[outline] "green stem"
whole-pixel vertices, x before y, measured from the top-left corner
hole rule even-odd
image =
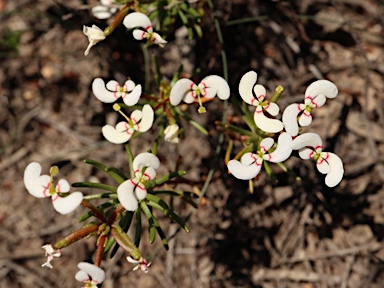
[[[75,242],[83,238],[88,236],[93,233],[97,231],[99,227],[99,224],[91,224],[72,233],[67,236],[63,239],[55,243],[53,246],[54,249],[60,249],[66,247]]]

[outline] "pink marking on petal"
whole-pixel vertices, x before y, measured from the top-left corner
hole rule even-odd
[[[206,91],[207,85],[203,82],[200,83],[203,84],[204,88],[203,87],[204,95],[202,96],[204,96],[208,93]]]
[[[323,146],[319,145],[315,147],[314,146],[315,150],[321,149],[322,151],[322,147]]]
[[[263,108],[266,110],[269,108],[270,104],[269,102],[268,105]]]
[[[148,30],[147,31],[152,28],[152,26],[148,26],[144,28],[146,29],[144,30]]]
[[[138,183],[137,187],[136,185],[136,189],[145,190],[146,190],[145,185],[144,187],[141,183]]]
[[[59,196],[57,193],[55,197],[52,197],[52,202],[55,202],[59,197]]]
[[[128,123],[125,123],[125,125],[126,131],[125,131],[128,135],[132,135],[133,133],[134,132],[130,132],[131,127],[130,127]]]
[[[308,117],[312,114],[310,113],[308,113],[308,112],[304,110],[303,115],[307,117]]]
[[[268,156],[267,162],[268,161],[270,161],[272,157],[270,154],[265,155]]]
[[[138,184],[134,181],[132,180],[134,179],[130,179],[130,182],[134,185],[136,186]]]
[[[263,150],[264,153],[268,151],[267,150],[265,146],[260,146],[260,149]]]
[[[266,97],[264,96],[266,95],[262,94],[258,96],[257,97],[260,102],[261,101]],[[261,99],[262,100],[260,100],[260,99]]]
[[[255,113],[263,113],[263,112],[262,108],[261,110],[257,110],[256,108]]]
[[[120,87],[117,83],[115,89],[115,90],[113,95],[116,99],[120,97],[118,96],[117,93],[119,90]]]
[[[43,193],[45,197],[49,197],[50,196],[49,192],[47,195],[46,191],[47,193],[47,189],[49,191],[48,186],[49,188],[49,183],[47,186],[43,186],[44,190],[43,189]]]
[[[143,38],[141,39],[144,39],[146,34],[147,34],[147,32],[143,32],[141,37]]]
[[[307,98],[308,99],[312,102],[314,98],[311,96],[307,96],[304,98],[304,102]]]

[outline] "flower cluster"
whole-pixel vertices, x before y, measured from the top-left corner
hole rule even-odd
[[[247,152],[242,155],[240,161],[234,159],[228,162],[228,169],[237,179],[248,180],[254,178],[259,174],[263,161],[277,163],[282,162],[289,158],[293,150],[298,150],[300,158],[305,159],[312,159],[316,161],[317,167],[320,173],[326,174],[325,183],[328,187],[333,187],[340,183],[344,172],[342,163],[339,157],[335,154],[322,151],[322,141],[319,135],[312,133],[307,133],[297,136],[299,133],[299,126],[307,126],[312,122],[312,117],[311,113],[313,109],[323,106],[326,102],[326,98],[335,98],[338,93],[337,87],[331,82],[327,80],[318,80],[309,85],[305,92],[304,104],[295,103],[288,106],[283,113],[282,120],[268,118],[268,115],[277,116],[280,110],[277,104],[269,101],[265,100],[266,90],[262,85],[256,84],[257,79],[257,75],[254,71],[250,71],[243,76],[239,85],[239,93],[242,99],[247,103],[256,107],[254,114],[254,122],[259,129],[267,133],[277,133],[281,132],[276,143],[272,137],[266,137],[258,144],[258,148],[256,152]]]
[[[144,14],[137,12],[133,12],[124,17],[123,24],[127,29],[133,30],[133,36],[136,40],[140,40],[147,39],[148,43],[158,44],[160,47],[164,47],[167,41],[162,38],[159,34],[153,31],[152,23],[148,17]],[[83,32],[88,38],[89,44],[84,54],[86,56],[88,55],[91,48],[99,42],[103,40],[117,27],[111,26],[104,30],[104,31],[97,26],[93,24],[91,28],[84,25],[83,28]],[[106,19],[112,16],[121,6],[121,5],[112,4],[110,0],[102,0],[102,5],[96,6],[92,9],[93,14],[100,19]],[[127,9],[123,9],[118,13],[126,13]],[[115,26],[115,23],[110,24]]]

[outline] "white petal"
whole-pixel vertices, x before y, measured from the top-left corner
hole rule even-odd
[[[325,157],[320,159],[316,162],[316,164],[317,168],[320,173],[324,174],[328,174],[330,172],[331,168],[328,162],[327,162],[329,158],[329,153],[322,153],[322,157]]]
[[[164,135],[165,141],[173,143],[179,143],[178,133],[179,131],[179,127],[177,124],[173,124],[168,126],[167,127],[164,131]]]
[[[271,133],[275,133],[279,132],[284,129],[283,128],[283,123],[280,121],[276,119],[272,119],[267,117],[263,114],[263,111],[260,111],[256,110],[254,114],[254,120],[259,129],[263,130],[265,132]]]
[[[307,126],[311,124],[312,120],[312,115],[308,113],[307,114],[305,110],[303,114],[301,114],[301,115],[298,122],[301,126]]]
[[[121,184],[119,186],[117,190],[117,195],[120,202],[123,207],[129,211],[135,211],[138,207],[138,202],[134,194],[134,190],[136,185],[130,178],[129,180],[127,180]]]
[[[121,144],[126,142],[131,138],[132,134],[131,129],[124,128],[124,131],[121,131],[124,125],[124,127],[128,126],[129,125],[125,122],[121,122],[116,125],[116,130],[113,126],[109,125],[105,125],[102,129],[102,133],[105,138],[110,142],[116,144]]]
[[[137,27],[141,27],[147,30],[148,27],[152,27],[152,25],[150,19],[144,14],[138,12],[134,12],[129,14],[124,18],[123,24],[127,27],[125,28],[131,29]]]
[[[256,162],[257,160],[257,155],[253,153],[249,152],[247,153],[245,153],[241,158],[241,163],[248,166],[249,165],[250,165]],[[261,161],[263,161],[262,158]]]
[[[285,109],[282,116],[282,121],[284,125],[285,130],[292,136],[296,136],[298,134],[299,128],[297,121],[298,114],[302,111],[300,108],[300,104],[294,103],[285,108]]]
[[[307,96],[305,99],[306,100],[310,97],[310,104],[316,108],[321,107],[325,104],[326,100],[326,96],[324,94],[320,94],[318,95],[314,98]]]
[[[113,8],[102,6],[99,5],[99,6],[92,7],[91,11],[94,16],[95,17],[99,19],[107,19],[111,17],[113,12],[111,11],[117,11],[115,10],[117,9]]]
[[[131,113],[130,118],[134,123],[139,123],[143,116],[143,112],[140,110],[135,110]]]
[[[152,42],[159,45],[160,47],[164,47],[167,42],[167,41],[162,38],[158,33],[153,33],[152,36]]]
[[[253,89],[257,99],[258,99],[259,102],[263,101],[263,100],[266,96],[266,91],[265,87],[259,84],[258,84],[256,85],[255,85],[254,89]]]
[[[67,180],[63,179],[60,179],[57,184],[56,189],[57,187],[57,192],[69,192],[70,190],[70,185]]]
[[[269,137],[268,138],[264,138],[260,143],[260,149],[263,149],[265,153],[266,152],[272,147],[274,143],[274,139]]]
[[[230,94],[230,89],[228,84],[226,80],[219,76],[215,75],[211,75],[206,77],[200,82],[202,83],[208,88],[213,88],[216,92],[217,96],[222,100],[225,100],[229,98]],[[206,98],[212,98],[216,95],[210,96],[212,95],[205,95]]]
[[[90,279],[89,275],[85,272],[81,270],[79,271],[75,274],[75,278],[77,281],[85,283],[86,282],[90,281]]]
[[[145,132],[149,130],[152,126],[154,119],[154,112],[152,108],[149,104],[145,104],[143,107],[142,112],[142,118],[139,124],[137,124],[137,131],[141,132]]]
[[[181,78],[183,79],[180,79],[174,84],[170,93],[170,101],[173,106],[175,106],[179,104],[195,84],[194,83],[194,82],[189,79],[185,78]]]
[[[265,107],[263,107],[270,115],[275,116],[279,113],[280,108],[279,107],[276,103],[271,102]]]
[[[268,161],[276,163],[285,161],[285,160],[289,158],[292,152],[291,144],[292,142],[292,138],[290,134],[286,133],[282,133],[278,138],[278,143],[276,148],[273,152],[268,155],[269,157]]]
[[[112,90],[113,91],[109,91],[106,87],[104,80],[101,78],[95,78],[92,84],[92,90],[97,99],[105,103],[111,103],[115,101],[118,97],[115,92],[111,92],[116,90],[116,85],[118,85],[119,84],[115,81],[110,81],[107,83],[107,87],[111,87],[108,89]],[[112,87],[113,85],[113,89],[110,89]]]
[[[305,160],[313,158],[315,152],[312,149],[308,148],[302,148],[299,150],[299,154],[300,158]]]
[[[24,184],[29,193],[33,196],[38,198],[42,198],[49,197],[50,195],[48,189],[50,180],[50,176],[46,175],[41,175],[40,177],[41,171],[41,166],[40,164],[36,162],[31,162],[26,168],[24,174]]]
[[[123,95],[123,100],[126,105],[131,106],[135,105],[139,101],[142,91],[142,86],[139,84],[134,88],[132,92],[124,96]]]
[[[322,141],[319,135],[315,133],[305,133],[295,138],[292,142],[292,149],[294,150],[298,150],[304,147],[309,146],[314,148],[315,149],[319,148],[317,147],[322,147]]]
[[[155,169],[149,166],[145,166],[145,164],[140,164],[138,169],[140,169],[141,170],[144,166],[147,167],[145,170],[144,175],[148,178],[146,179],[151,180],[155,179],[156,175],[156,173]],[[142,166],[140,165],[144,165]]]
[[[259,164],[256,162],[252,163],[254,164],[246,165],[236,160],[230,160],[228,163],[228,169],[232,175],[233,174],[236,178],[243,180],[248,180],[253,178],[257,176],[261,169],[261,165],[263,164]]]
[[[334,187],[339,184],[343,177],[344,171],[343,164],[341,160],[336,154],[332,153],[328,153],[329,155],[328,162],[330,166],[331,170],[328,174],[325,179],[325,182],[328,187]]]
[[[239,93],[242,99],[248,104],[249,104],[253,105],[254,97],[252,91],[255,84],[257,80],[257,73],[253,71],[250,71],[245,74],[242,77],[239,84]]]
[[[141,262],[137,260],[136,260],[129,256],[125,258],[127,259],[126,260],[130,263],[134,264],[138,264]]]
[[[92,279],[92,282],[98,283],[98,284],[103,282],[105,279],[105,272],[99,267],[95,265],[85,262],[81,262],[78,264],[78,268],[82,271],[86,272]]]
[[[338,94],[338,90],[335,84],[327,80],[317,80],[309,85],[306,90],[305,93],[305,97],[310,96],[314,97],[320,94],[324,94],[327,98],[335,98]]]
[[[133,31],[133,37],[137,40],[144,40],[142,39],[146,38],[146,36],[148,33],[142,30],[138,29],[137,29]]]
[[[158,169],[160,165],[160,163],[159,158],[155,155],[151,153],[147,152],[145,152],[136,156],[133,161],[133,170],[135,171],[141,168],[140,167],[151,167],[154,169]]]
[[[144,199],[145,199],[146,195],[147,195],[147,191],[145,187],[146,186],[144,186],[140,184],[139,184],[134,191],[134,194],[137,200],[140,201]]]
[[[52,199],[53,205],[55,210],[61,214],[65,215],[73,211],[79,206],[83,199],[83,194],[80,192],[74,192],[65,197],[59,197],[57,194],[57,197],[52,197]]]

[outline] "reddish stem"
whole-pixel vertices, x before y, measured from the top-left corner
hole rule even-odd
[[[112,225],[120,213],[125,209],[122,205],[118,205],[115,210],[110,216],[107,223],[108,225]]]
[[[93,224],[80,229],[70,234],[64,238],[53,245],[54,250],[60,249],[66,247],[75,242],[85,237],[98,230],[99,226],[99,224]]]
[[[101,235],[99,238],[98,243],[98,247],[97,247],[95,263],[94,264],[99,267],[100,267],[102,259],[104,252],[104,244],[106,240],[106,235]]]
[[[108,221],[106,219],[105,217],[94,205],[89,202],[85,200],[84,199],[81,203],[82,206],[86,207],[92,211],[93,216],[94,216],[100,220],[100,221],[104,223]]]

